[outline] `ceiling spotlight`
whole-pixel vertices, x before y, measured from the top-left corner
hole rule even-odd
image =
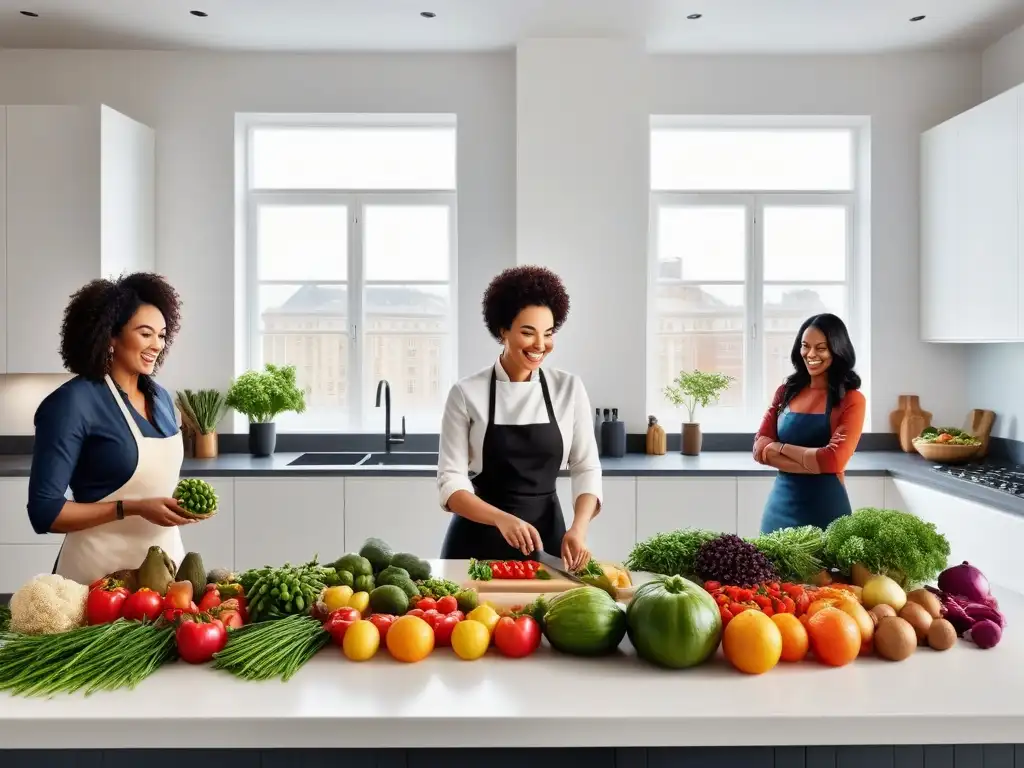
[[[199,10],[190,10],[190,14],[197,17],[207,17],[209,13]]]
[[[910,18],[911,23],[912,22],[916,22],[926,19],[925,15],[920,15]]]
[[[692,20],[696,20],[702,18],[702,14],[698,13],[694,13],[687,16],[687,19]]]
[[[20,11],[20,14],[24,16],[34,18],[38,18],[39,14],[35,12],[29,11]]]
[[[431,19],[429,18],[434,18],[436,17],[436,13],[428,11],[422,11],[424,12],[420,12],[421,17]]]

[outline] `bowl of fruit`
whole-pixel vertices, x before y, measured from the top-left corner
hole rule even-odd
[[[939,463],[953,464],[966,462],[977,456],[982,450],[982,441],[970,434],[962,430],[950,427],[928,427],[917,437],[913,439],[913,444],[918,453],[927,460]]]

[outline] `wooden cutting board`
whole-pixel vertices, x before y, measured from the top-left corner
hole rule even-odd
[[[550,579],[493,579],[488,581],[472,580],[465,581],[462,585],[466,588],[472,588],[482,595],[486,594],[505,593],[536,594],[562,592],[580,585],[577,583],[561,577],[554,576]]]
[[[973,409],[967,416],[963,429],[967,432],[980,440],[982,444],[976,457],[982,457],[986,455],[988,450],[990,437],[996,416],[994,411],[982,409]]]

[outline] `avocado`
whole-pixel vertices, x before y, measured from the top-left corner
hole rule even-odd
[[[365,575],[372,576],[374,572],[371,564],[369,560],[357,554],[351,553],[343,555],[334,565],[336,571],[349,571],[356,577]]]
[[[409,572],[402,568],[394,566],[389,566],[379,573],[375,581],[379,585],[391,584],[401,579],[411,579]]]
[[[382,539],[371,537],[366,540],[360,550],[359,555],[367,559],[371,564],[375,574],[381,572],[390,565],[393,552],[390,546]]]
[[[374,578],[372,574],[365,574],[354,577],[353,589],[357,592],[369,592],[373,590],[375,586]]]
[[[391,561],[392,566],[399,567],[405,569],[413,580],[424,580],[430,578],[431,572],[430,565],[424,560],[410,553],[396,553]]]
[[[472,589],[460,591],[456,594],[456,598],[459,610],[467,614],[477,607],[479,602],[478,597],[478,593]]]
[[[372,613],[387,614],[398,616],[404,615],[409,610],[409,598],[402,589],[394,585],[383,585],[371,590],[369,597],[369,605]]]
[[[419,587],[409,578],[396,578],[390,582],[390,584],[399,587],[407,596],[410,600],[414,600],[420,597]]]
[[[175,575],[175,581],[190,581],[193,587],[193,594],[201,596],[205,592],[206,578],[206,571],[202,562],[201,556],[195,552],[190,552],[185,555]]]
[[[346,570],[335,570],[335,580],[338,583],[329,585],[330,586],[346,586],[352,588],[354,588],[355,579],[352,573]]]

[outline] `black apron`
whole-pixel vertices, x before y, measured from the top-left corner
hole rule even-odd
[[[496,372],[492,371],[489,388],[488,421],[482,448],[482,472],[471,479],[476,495],[484,501],[534,526],[540,534],[546,552],[560,558],[562,541],[566,528],[556,490],[556,481],[562,464],[563,444],[543,370],[538,372],[548,419],[546,423],[523,425],[495,425]],[[442,559],[523,560],[528,557],[507,543],[497,527],[478,523],[454,514],[444,540],[441,555]]]

